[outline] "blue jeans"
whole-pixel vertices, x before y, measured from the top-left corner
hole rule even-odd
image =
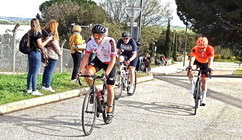
[[[27,88],[28,90],[32,89],[33,90],[31,91],[36,91],[37,87],[37,77],[38,75],[41,62],[41,56],[40,52],[36,51],[31,51],[29,55],[28,53],[29,69],[27,79]],[[32,88],[31,87],[32,85]]]
[[[45,88],[49,88],[51,84],[51,79],[56,63],[58,61],[50,58],[48,58],[48,62],[49,62],[47,66],[45,66],[42,80],[42,86],[47,87]]]

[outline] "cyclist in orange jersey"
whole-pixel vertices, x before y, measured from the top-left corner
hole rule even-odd
[[[196,42],[196,46],[192,48],[190,55],[191,57],[189,64],[190,65],[186,68],[189,72],[189,77],[188,75],[191,84],[190,93],[192,94],[194,93],[195,83],[193,80],[193,72],[189,70],[193,69],[192,68],[192,65],[196,65],[196,66],[201,68],[201,70],[205,70],[202,73],[202,89],[201,96],[202,103],[201,101],[201,106],[205,106],[206,105],[205,102],[207,90],[207,82],[206,82],[209,72],[211,75],[213,62],[214,56],[214,50],[212,46],[208,45],[208,39],[205,37],[199,37]]]

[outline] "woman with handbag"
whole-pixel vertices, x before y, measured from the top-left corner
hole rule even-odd
[[[47,36],[46,40],[44,41],[42,41],[42,34],[40,24],[38,20],[39,19],[33,18],[31,21],[31,28],[29,32],[28,31],[29,36],[29,40],[28,43],[31,48],[31,52],[28,55],[28,67],[27,86],[27,93],[37,96],[39,96],[44,95],[38,91],[37,88],[37,79],[41,62],[41,58],[40,49],[42,49],[51,39],[52,41],[52,36]]]
[[[86,44],[81,35],[82,34],[80,34],[82,30],[80,26],[79,25],[75,25],[73,28],[73,33],[69,40],[70,49],[73,60],[73,65],[74,63],[73,70],[71,80],[76,81],[76,76],[80,67],[80,65],[83,55],[84,57],[85,51],[84,51],[86,48]]]
[[[47,64],[44,68],[44,71],[42,81],[42,89],[46,91],[55,92],[55,91],[51,86],[51,80],[54,69],[56,65],[56,63],[58,59],[62,54],[59,43],[59,38],[58,29],[59,23],[55,20],[51,20],[45,25],[44,30],[46,30],[49,34],[53,34],[53,38],[46,46],[46,51],[48,59],[48,66]]]

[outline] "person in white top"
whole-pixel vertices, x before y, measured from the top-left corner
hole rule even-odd
[[[112,111],[112,107],[114,96],[114,85],[115,81],[116,65],[115,67],[116,59],[116,54],[117,56],[116,49],[115,41],[114,39],[109,37],[105,34],[107,30],[106,27],[101,24],[95,24],[92,30],[93,35],[89,41],[88,40],[86,51],[84,56],[81,62],[80,71],[81,74],[88,62],[91,52],[95,52],[96,56],[92,62],[88,65],[85,71],[85,75],[93,75],[98,71],[102,69],[106,70],[105,71],[105,77],[107,80],[107,89],[108,93],[107,100],[108,108],[107,115],[108,123],[111,123],[113,116]],[[85,77],[86,82],[90,87],[92,83],[92,79],[86,78]]]

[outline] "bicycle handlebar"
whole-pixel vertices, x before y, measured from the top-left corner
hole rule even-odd
[[[95,79],[102,79],[100,80],[105,81],[103,74],[102,76],[92,75],[86,75],[78,74],[78,78],[77,79],[80,86],[82,86],[82,84],[80,78],[81,77],[89,77]]]
[[[207,70],[195,69],[189,69],[187,72],[187,76],[189,76],[189,72],[192,71],[197,71],[204,72],[208,72],[208,76],[211,80],[211,72],[210,74]]]

